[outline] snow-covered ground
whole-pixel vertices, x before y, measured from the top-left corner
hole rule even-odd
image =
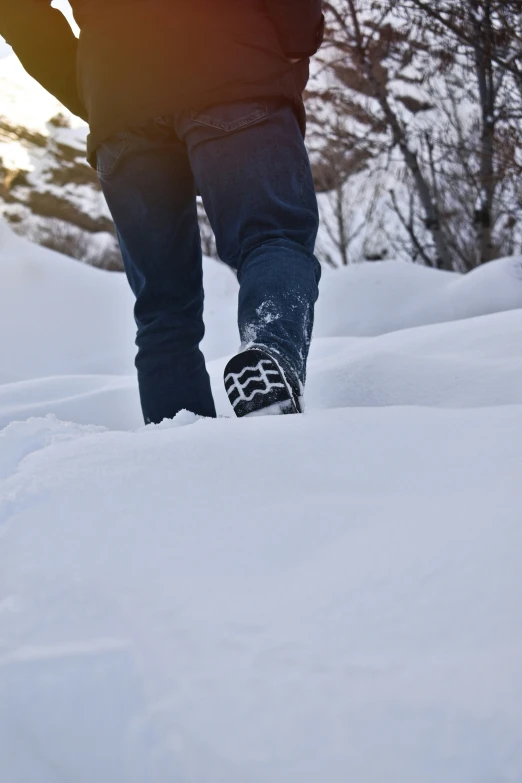
[[[198,420],[186,412],[158,427],[142,427],[133,368],[132,302],[123,277],[86,267],[23,241],[0,224],[0,525],[0,782],[5,783],[347,783],[519,783],[522,779],[522,480],[522,259],[502,259],[464,277],[400,263],[367,264],[324,274],[304,417]],[[235,279],[227,268],[207,262],[206,350],[220,414],[231,415],[219,378],[227,356],[235,350]]]

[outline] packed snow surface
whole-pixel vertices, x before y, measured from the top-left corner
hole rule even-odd
[[[94,270],[22,241],[0,225],[0,500],[0,783],[348,783],[519,783],[522,779],[522,478],[522,259],[503,259],[463,277],[399,263],[370,264],[324,273],[304,416],[234,420],[219,379],[227,357],[236,349],[235,304],[237,285],[231,271],[213,262],[206,262],[206,350],[221,419],[201,420],[186,412],[156,427],[142,427],[134,375],[132,302],[123,277]]]

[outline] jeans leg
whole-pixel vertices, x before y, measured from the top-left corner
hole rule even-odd
[[[203,317],[202,256],[197,214],[195,185],[186,150],[170,130],[152,124],[147,129],[116,135],[98,150],[98,169],[103,191],[115,222],[128,280],[136,297],[137,353],[136,362],[143,413],[146,423],[158,423],[167,418],[173,418],[182,408],[207,417],[214,417],[216,413],[208,375],[199,345],[204,335]]]
[[[243,345],[254,343],[265,346],[278,357],[286,370],[292,372],[304,386],[321,266],[313,255],[319,218],[310,164],[296,117],[289,104],[270,101],[251,101],[212,107],[203,113],[179,118],[176,130],[187,146],[192,168],[216,237],[220,258],[237,269],[240,283],[239,308],[239,329]]]

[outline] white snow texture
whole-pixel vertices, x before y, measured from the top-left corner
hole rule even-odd
[[[132,300],[123,276],[98,271],[27,243],[0,224],[0,619],[0,783],[517,783],[522,778],[522,259],[493,262],[465,277],[392,261],[324,272],[304,415],[235,420],[222,386],[221,372],[237,345],[235,318],[237,283],[228,268],[206,261],[206,351],[221,419],[201,420],[186,412],[160,426],[142,427],[134,372]]]

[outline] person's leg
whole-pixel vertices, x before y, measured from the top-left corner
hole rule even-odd
[[[251,101],[212,107],[202,113],[191,112],[180,116],[176,124],[177,133],[186,143],[193,172],[216,236],[218,253],[221,259],[237,269],[240,283],[239,308],[239,328],[243,347],[253,344],[266,347],[277,358],[284,370],[304,386],[315,304],[318,294],[320,266],[314,255],[319,218],[311,168],[298,122],[290,104],[271,101]]]
[[[182,408],[210,418],[216,415],[209,379],[199,344],[204,334],[203,319],[202,257],[196,205],[196,188],[185,148],[168,127],[152,124],[147,129],[117,134],[98,150],[98,170],[102,188],[116,225],[127,276],[136,298],[135,314],[138,352],[136,360],[143,413],[146,423],[158,423],[165,418],[173,418]]]

